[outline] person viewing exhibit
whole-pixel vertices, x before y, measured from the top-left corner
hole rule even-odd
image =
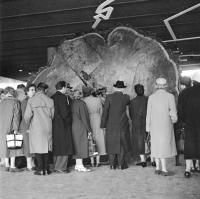
[[[30,153],[34,153],[38,164],[37,169],[34,173],[36,175],[42,175],[51,174],[51,172],[49,168],[48,153],[50,151],[52,151],[52,122],[54,114],[54,107],[53,100],[46,96],[45,93],[49,86],[42,82],[40,82],[37,86],[37,93],[32,97],[28,100],[26,109],[24,115],[25,122],[28,124],[29,131]]]
[[[47,199],[73,198],[78,199],[143,199],[147,198],[164,199],[200,199],[200,150],[199,146],[200,82],[200,0],[170,0],[166,1],[162,0],[51,0],[35,1],[19,0],[1,0],[0,5],[0,138],[0,199]]]
[[[175,100],[174,96],[166,91],[167,83],[166,79],[161,77],[161,78],[156,79],[155,85],[156,89],[157,89],[155,93],[149,96],[147,108],[146,125],[146,132],[150,132],[151,138],[151,156],[155,158],[156,166],[155,173],[165,176],[169,175],[169,172],[167,171],[166,162],[167,158],[173,157],[177,154],[175,142],[175,138],[173,126],[173,123],[177,122],[177,114]]]

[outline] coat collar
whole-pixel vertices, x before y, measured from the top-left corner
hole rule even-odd
[[[118,94],[123,95],[123,92],[119,91],[115,91],[114,94]]]

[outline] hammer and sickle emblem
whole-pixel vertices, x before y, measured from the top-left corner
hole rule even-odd
[[[95,29],[101,21],[102,19],[104,20],[108,20],[110,17],[114,9],[114,8],[110,6],[109,7],[105,7],[107,6],[116,0],[107,0],[100,5],[98,7],[95,12],[96,14],[98,14],[93,17],[95,20],[94,24],[92,26],[93,29]],[[103,14],[104,13],[106,14]]]

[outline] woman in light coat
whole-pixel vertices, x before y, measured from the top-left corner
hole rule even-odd
[[[156,81],[156,88],[157,88],[156,92],[149,97],[147,108],[146,127],[146,132],[150,132],[151,138],[151,156],[155,158],[156,164],[156,169],[155,173],[164,175],[165,177],[168,173],[166,166],[166,158],[173,157],[177,155],[173,125],[177,120],[177,114],[175,100],[174,96],[166,91],[167,83],[166,79],[162,78],[158,78]],[[160,160],[161,164],[162,168],[160,168]]]
[[[5,170],[13,172],[18,171],[15,167],[15,157],[20,156],[24,155],[23,154],[21,149],[13,150],[9,150],[6,145],[6,135],[11,133],[11,132],[15,134],[18,132],[19,128],[21,114],[20,113],[20,103],[15,97],[14,99],[15,91],[12,87],[8,87],[4,89],[5,96],[4,100],[0,103],[0,157],[5,159]],[[10,159],[10,164],[9,161],[9,157]]]
[[[104,130],[100,128],[101,118],[103,110],[102,109],[102,103],[100,99],[100,98],[93,96],[92,93],[93,89],[89,87],[85,87],[81,88],[83,89],[84,102],[86,103],[88,109],[90,120],[91,127],[92,129],[92,133],[93,137],[96,142],[98,154],[96,157],[96,167],[99,167],[100,165],[100,155],[106,155],[105,138],[105,132]],[[94,157],[90,157],[91,161],[92,167],[94,167]]]

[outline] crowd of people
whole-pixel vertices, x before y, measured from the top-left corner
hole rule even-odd
[[[135,85],[134,89],[137,96],[131,100],[129,95],[123,93],[126,87],[123,81],[117,81],[113,86],[114,93],[106,94],[106,88],[95,90],[89,86],[83,86],[81,90],[73,89],[70,85],[64,81],[60,81],[55,85],[56,91],[54,95],[49,98],[46,94],[49,86],[42,82],[37,85],[31,83],[26,87],[20,84],[15,91],[11,86],[1,90],[0,113],[0,153],[1,163],[4,167],[6,171],[14,172],[18,171],[15,164],[15,158],[19,156],[26,156],[27,171],[34,171],[34,175],[44,175],[54,173],[69,173],[68,164],[69,157],[75,158],[75,170],[81,172],[87,172],[92,170],[83,164],[83,159],[90,157],[91,167],[97,167],[101,166],[100,157],[103,155],[108,155],[110,169],[124,169],[128,168],[127,155],[130,149],[140,157],[140,161],[136,164],[146,168],[147,164],[146,150],[147,144],[151,144],[150,150],[152,163],[155,167],[155,174],[166,176],[169,175],[166,162],[168,158],[177,156],[177,142],[174,129],[174,125],[178,123],[184,131],[185,140],[184,147],[184,154],[186,161],[185,177],[189,178],[192,172],[200,172],[199,164],[200,154],[200,124],[199,120],[200,112],[200,74],[196,73],[193,77],[191,86],[183,90],[175,101],[175,96],[168,91],[168,84],[166,78],[160,77],[155,81],[155,92],[147,98],[144,94],[144,86],[140,84]],[[21,148],[17,149],[8,149],[6,141],[6,134],[23,134],[23,144]],[[89,155],[88,135],[91,135],[96,144],[96,155]],[[49,151],[53,152],[53,171],[49,166]],[[192,160],[196,160],[195,166]]]

